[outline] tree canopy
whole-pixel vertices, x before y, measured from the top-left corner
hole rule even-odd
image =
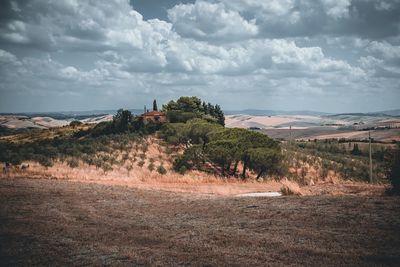
[[[170,122],[186,122],[189,120],[196,118],[200,118],[204,119],[208,121],[215,121],[224,127],[225,121],[224,113],[219,105],[213,105],[209,103],[202,102],[201,99],[195,96],[184,96],[175,101],[172,100],[167,104],[163,106],[163,111],[165,111]]]
[[[195,119],[184,123],[176,123],[166,124],[160,132],[160,136],[168,142],[176,145],[181,144],[185,145],[186,149],[183,155],[176,160],[176,170],[189,169],[194,166],[198,166],[202,162],[208,162],[217,165],[222,175],[229,173],[235,175],[240,161],[242,164],[242,171],[241,176],[246,179],[246,172],[249,168],[257,173],[257,178],[267,174],[278,173],[281,167],[281,151],[279,142],[275,141],[264,134],[245,129],[233,128],[224,128],[218,124],[199,119]]]

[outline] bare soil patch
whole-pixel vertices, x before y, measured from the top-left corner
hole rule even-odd
[[[400,261],[400,199],[396,197],[366,196],[321,196],[299,197],[255,198],[212,197],[203,194],[166,192],[137,189],[121,186],[115,186],[57,180],[35,179],[4,179],[0,180],[0,265],[113,265],[178,266],[182,265],[205,266],[257,266],[276,265],[331,266],[397,266]]]

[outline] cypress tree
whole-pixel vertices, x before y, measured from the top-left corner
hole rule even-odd
[[[153,111],[158,111],[158,109],[156,99],[154,99],[153,104]]]

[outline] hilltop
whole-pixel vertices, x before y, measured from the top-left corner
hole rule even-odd
[[[28,170],[13,172],[13,176],[51,177],[58,179],[120,184],[139,187],[153,187],[170,190],[224,194],[236,194],[249,192],[280,191],[305,195],[326,192],[334,194],[346,194],[351,187],[356,188],[355,192],[365,194],[384,190],[384,186],[365,186],[365,182],[369,180],[368,167],[368,152],[365,144],[357,142],[354,134],[351,140],[345,140],[343,136],[349,136],[350,130],[342,130],[346,127],[370,127],[375,124],[387,122],[387,117],[362,117],[365,123],[354,125],[354,121],[359,121],[359,115],[327,115],[319,116],[299,115],[261,116],[235,115],[225,116],[218,105],[207,104],[195,97],[182,97],[175,101],[171,101],[161,109],[171,121],[167,123],[156,123],[145,121],[143,117],[134,115],[128,110],[120,110],[114,115],[75,119],[63,126],[51,127],[51,123],[59,120],[48,120],[47,128],[41,123],[41,129],[20,133],[5,133],[0,139],[1,161],[10,162],[16,165],[27,162],[30,166]],[[390,140],[389,144],[375,143],[381,139],[376,138],[373,148],[376,181],[386,184],[384,158],[392,146],[390,136],[383,140]],[[376,133],[389,133],[398,129],[376,129]],[[19,117],[18,121],[41,121],[36,118]],[[307,130],[310,141],[301,141]],[[335,140],[332,134],[343,134],[340,140]],[[351,130],[364,135],[369,131]],[[294,125],[290,131],[288,125]]]

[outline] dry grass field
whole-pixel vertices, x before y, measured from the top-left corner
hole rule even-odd
[[[400,199],[396,197],[370,196],[327,196],[260,198],[244,198],[188,193],[177,193],[138,189],[121,186],[115,186],[47,179],[13,179],[1,178],[0,183],[0,261],[3,266],[61,265],[174,266],[262,266],[270,265],[337,266],[398,266],[400,261]]]

